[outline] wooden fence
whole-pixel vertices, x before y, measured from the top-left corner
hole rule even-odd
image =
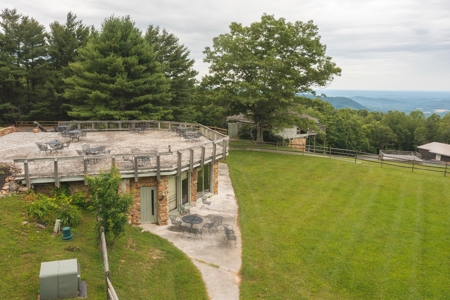
[[[105,281],[107,300],[119,300],[119,299],[112,284],[110,280],[110,275],[108,258],[106,240],[103,227],[101,227],[100,230],[100,246],[102,254],[104,269]]]
[[[420,160],[417,156],[413,155],[417,159],[412,159],[411,157],[401,158],[398,154],[390,156],[386,154],[382,155],[355,150],[316,146],[312,145],[306,145],[304,150],[295,149],[281,144],[273,143],[257,143],[249,141],[241,141],[243,140],[230,143],[230,149],[235,150],[240,149],[262,151],[271,151],[287,153],[296,153],[300,155],[310,155],[337,159],[350,160],[355,162],[362,161],[370,163],[378,164],[382,167],[389,166],[406,169],[411,169],[411,172],[424,171],[436,173],[441,173],[445,178],[448,171],[449,164],[443,162]]]

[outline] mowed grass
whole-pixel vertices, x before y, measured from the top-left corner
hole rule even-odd
[[[94,218],[91,214],[85,213],[81,224],[71,230],[74,236],[72,241],[63,241],[60,234],[52,238],[52,224],[45,229],[36,228],[34,222],[23,226],[22,221],[30,221],[25,214],[26,208],[24,200],[14,197],[0,198],[0,269],[2,276],[0,283],[1,299],[36,299],[39,292],[39,275],[41,262],[76,258],[80,264],[81,274],[81,279],[86,281],[87,285],[88,299],[106,299],[102,257],[95,229]],[[148,232],[143,232],[138,228],[127,226],[125,236],[119,239],[115,247],[109,247],[108,251],[111,279],[119,299],[208,299],[205,286],[199,272],[187,256],[169,242]]]
[[[434,173],[413,173],[409,170],[399,168],[385,169],[373,164],[367,165],[314,157],[243,151],[232,151],[227,160],[231,177],[238,201],[242,235],[243,257],[241,292],[241,299],[450,299],[450,179]]]

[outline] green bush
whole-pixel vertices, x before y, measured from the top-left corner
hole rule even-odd
[[[79,191],[73,195],[72,196],[71,204],[76,206],[81,209],[86,210],[91,210],[93,209],[92,202],[88,200],[83,192]]]
[[[81,213],[79,209],[75,206],[71,204],[72,198],[62,193],[52,198],[41,194],[37,194],[37,199],[27,206],[27,214],[31,217],[35,218],[39,222],[47,224],[52,224],[56,219],[60,219],[63,226],[74,226],[78,225],[81,221]]]

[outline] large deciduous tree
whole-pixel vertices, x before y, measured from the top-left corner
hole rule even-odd
[[[190,51],[183,45],[179,43],[179,39],[174,35],[166,30],[156,26],[150,25],[146,31],[145,38],[155,51],[157,59],[163,67],[164,74],[170,83],[170,87],[171,101],[170,106],[174,121],[185,121],[192,122],[196,120],[196,113],[193,104],[193,98],[195,87],[195,77],[198,72],[193,69],[194,60],[189,58]]]
[[[93,35],[85,47],[81,48],[75,62],[69,65],[73,75],[64,81],[70,86],[66,90],[64,96],[74,102],[68,115],[80,119],[118,120],[133,119],[163,119],[172,117],[169,107],[170,97],[169,89],[170,85],[163,72],[161,65],[157,60],[156,55],[152,48],[145,40],[133,21],[128,16],[123,18],[111,17],[103,21],[101,32]]]
[[[256,22],[247,27],[234,22],[230,26],[230,33],[220,35],[213,39],[213,48],[207,47],[204,52],[206,56],[205,62],[210,63],[209,74],[202,79],[204,90],[217,94],[218,104],[225,106],[230,114],[241,113],[253,119],[257,127],[257,141],[263,141],[263,127],[267,125],[293,125],[299,121],[289,117],[299,101],[298,93],[309,92],[314,93],[313,87],[326,85],[336,75],[340,75],[341,71],[326,53],[326,47],[321,42],[318,33],[318,27],[311,21],[305,23],[298,21],[294,23],[286,22],[284,18],[276,19],[271,15],[264,14],[260,22]]]

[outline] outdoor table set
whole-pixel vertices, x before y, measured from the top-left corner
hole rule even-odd
[[[43,143],[48,146],[48,150],[50,153],[60,151],[58,150],[63,150],[64,148],[68,148],[70,144],[70,142],[63,142],[59,140],[54,140]],[[41,147],[40,148],[38,144],[39,149],[42,150]]]
[[[222,216],[215,216],[211,218],[199,228],[193,226],[198,225],[203,223],[203,219],[201,216],[194,214],[186,214],[188,215],[181,216],[169,215],[172,225],[171,230],[177,230],[179,235],[181,232],[183,237],[184,233],[187,233],[194,236],[193,242],[199,235],[202,240],[202,233],[207,230],[211,236],[211,232],[216,233],[220,227],[224,232],[224,239],[226,239],[228,245],[229,241],[234,241],[237,248],[237,239],[235,233],[231,224],[222,224],[223,218]],[[189,225],[183,225],[183,223],[187,224]]]

